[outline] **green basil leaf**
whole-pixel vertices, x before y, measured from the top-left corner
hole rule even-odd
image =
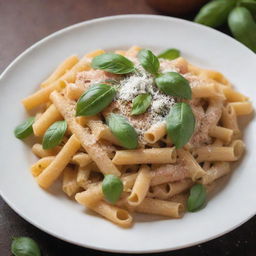
[[[123,191],[123,183],[117,176],[110,174],[107,175],[106,174],[102,183],[102,191],[107,201],[114,203],[119,199]]]
[[[194,212],[200,209],[205,205],[206,199],[206,191],[205,187],[201,184],[195,184],[190,190],[190,195],[188,199],[187,204],[188,211],[193,212]]]
[[[122,116],[117,114],[111,113],[107,118],[107,123],[110,129],[113,134],[124,148],[130,149],[134,149],[137,147],[138,143],[138,136],[134,128],[130,124],[126,118]]]
[[[139,58],[140,63],[146,71],[147,71],[152,74],[157,75],[159,68],[160,64],[158,58],[149,50],[143,49],[139,52],[138,56],[138,60]]]
[[[172,107],[171,108],[166,120],[167,130],[168,136],[169,136],[176,147],[176,148],[180,148],[184,146],[189,140],[190,138],[193,134],[195,126],[195,118],[192,111],[190,107],[187,103],[181,102],[183,103],[177,103]]]
[[[133,62],[121,55],[113,53],[106,53],[95,57],[92,61],[92,67],[95,69],[100,69],[111,73],[118,74],[126,74],[134,71],[135,69]]]
[[[35,120],[35,117],[29,117],[28,119],[21,124],[16,127],[14,131],[15,136],[19,139],[23,139],[27,137],[33,133],[33,129],[32,126]]]
[[[152,100],[152,96],[149,94],[140,94],[133,99],[132,104],[132,110],[131,114],[134,115],[138,115],[144,113],[150,105]]]
[[[232,33],[234,37],[245,45],[249,48],[255,52],[256,52],[256,23],[254,20],[252,15],[249,10],[248,10],[244,7],[235,7],[237,8],[233,9],[229,16],[228,21],[229,26]]]
[[[179,97],[186,99],[191,99],[192,95],[192,93],[188,80],[186,80],[183,76],[176,72],[168,72],[166,73],[160,74],[155,80],[157,87],[166,94],[169,95]]]
[[[95,84],[90,87],[79,99],[77,103],[76,110],[76,116],[89,116],[94,115],[100,112],[111,103],[116,93],[116,91],[114,87],[107,84]]]
[[[28,237],[16,237],[18,238],[13,238],[13,240],[11,246],[11,251],[13,255],[18,256],[41,256],[40,250],[39,247],[36,242],[32,239]]]
[[[118,80],[114,79],[107,79],[103,82],[111,85],[118,85],[120,82]]]
[[[180,57],[180,51],[178,49],[172,48],[170,49],[168,49],[164,51],[158,55],[158,58],[168,59],[169,60],[173,60],[179,57]]]
[[[240,2],[240,6],[246,7],[250,12],[251,10],[251,12],[254,16],[256,13],[256,1],[254,0],[241,0]]]
[[[195,22],[203,24],[212,27],[217,27],[225,23],[227,19],[229,12],[235,7],[236,1],[237,0],[220,0],[216,1],[212,1],[208,3],[202,7],[197,15],[194,20]]]
[[[44,135],[42,143],[43,149],[50,149],[60,144],[65,133],[67,129],[67,124],[65,120],[63,121],[58,121],[52,124],[47,130]]]

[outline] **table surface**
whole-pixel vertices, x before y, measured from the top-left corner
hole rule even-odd
[[[148,6],[143,0],[57,0],[0,0],[0,74],[13,59],[27,48],[44,37],[58,30],[70,25],[86,20],[98,17],[120,14],[136,13],[159,14]],[[21,218],[0,198],[0,255],[3,256],[11,255],[10,248],[11,238],[17,236],[29,236],[36,240],[40,246],[44,256],[87,255],[115,255],[110,253],[101,252],[72,245],[57,239],[39,230]],[[226,255],[235,256],[256,256],[256,216],[237,229],[221,237],[206,243],[196,246],[176,251],[156,254],[157,255],[196,256],[222,256]]]

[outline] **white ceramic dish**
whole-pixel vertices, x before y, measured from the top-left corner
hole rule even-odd
[[[48,233],[66,241],[83,246],[106,251],[137,253],[166,251],[194,245],[214,238],[234,229],[256,214],[256,195],[255,191],[256,181],[255,163],[256,147],[256,123],[255,118],[246,128],[244,137],[247,147],[247,153],[224,189],[208,203],[207,207],[198,212],[186,214],[183,219],[146,221],[141,217],[137,218],[136,223],[132,229],[122,229],[103,219],[86,213],[83,207],[65,197],[61,191],[56,185],[49,193],[39,188],[29,171],[29,167],[35,160],[28,145],[16,139],[13,134],[13,128],[25,118],[26,114],[20,103],[21,99],[36,90],[39,83],[53,70],[55,66],[68,56],[72,54],[83,54],[97,48],[112,49],[125,49],[132,45],[139,45],[156,51],[165,49],[169,47],[175,47],[181,50],[183,56],[193,63],[206,68],[211,68],[223,72],[240,91],[251,97],[256,102],[255,72],[256,68],[256,55],[237,41],[213,29],[186,21],[162,16],[142,15],[126,15],[103,18],[85,22],[64,29],[42,40],[31,47],[18,57],[3,73],[0,80],[0,87],[1,145],[0,143],[1,157],[0,190],[3,198],[17,213],[34,225]]]

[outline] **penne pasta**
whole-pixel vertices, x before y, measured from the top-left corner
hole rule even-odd
[[[204,77],[205,77],[215,80],[215,81],[230,87],[231,85],[229,81],[224,77],[224,75],[219,72],[211,70],[203,70],[201,69],[200,75]]]
[[[209,133],[210,136],[217,138],[225,142],[225,143],[229,143],[232,139],[234,132],[232,129],[225,128],[220,126],[214,126],[210,128]]]
[[[230,104],[229,104],[224,108],[223,109],[221,118],[221,122],[222,124],[225,128],[232,129],[233,131],[233,137],[235,138],[239,138],[241,133],[238,125],[237,116],[234,107]]]
[[[63,192],[67,194],[67,196],[71,197],[75,194],[80,190],[80,186],[79,185],[77,182],[77,171],[78,170],[67,167],[66,167],[63,172],[63,176],[62,187]]]
[[[36,136],[43,136],[47,129],[55,122],[62,119],[62,117],[59,112],[54,105],[50,105],[44,113],[37,119],[33,125],[33,131]]]
[[[187,190],[193,185],[193,181],[192,180],[187,178],[180,181],[179,181],[168,183],[163,184],[151,187],[147,195],[147,197],[160,199],[163,200],[169,199],[175,195],[179,194]]]
[[[216,162],[207,172],[201,179],[201,183],[205,185],[211,184],[213,182],[217,179],[220,178],[225,175],[229,173],[230,173],[231,169],[230,168],[230,163],[226,162]]]
[[[92,161],[89,155],[85,153],[81,152],[76,154],[72,157],[72,163],[74,163],[80,166],[80,167],[84,167],[88,165],[88,164],[92,162]]]
[[[160,123],[152,126],[144,133],[144,138],[146,142],[152,144],[156,142],[160,139],[165,136],[167,131],[166,130],[166,124],[164,123]]]
[[[67,83],[66,81],[66,89],[65,93],[66,97],[72,100],[77,100],[83,95],[87,88],[86,89],[79,86],[73,83]]]
[[[144,149],[130,150],[126,150],[116,151],[116,154],[112,161],[113,161],[113,163],[118,165],[135,164],[158,163],[162,164],[167,163],[172,163],[176,162],[176,152],[174,147],[172,148],[160,148]]]
[[[180,203],[168,201],[161,200],[149,198],[145,198],[143,202],[139,205],[136,207],[135,211],[138,212],[148,214],[152,214],[170,217],[173,218],[179,218],[182,216],[184,209],[183,205]]]
[[[198,154],[197,160],[198,162],[209,161],[227,161],[227,162],[231,161],[235,161],[239,159],[242,155],[244,151],[245,146],[243,142],[240,140],[236,140],[229,146],[224,147],[222,146],[207,146],[196,148],[194,152],[197,156]]]
[[[83,126],[88,126],[93,134],[94,134],[97,140],[102,139],[103,139],[112,143],[116,145],[121,145],[111,132],[108,126],[104,124],[103,123],[98,116],[90,116],[88,117],[79,117],[77,118],[79,123]]]
[[[253,112],[253,108],[251,102],[233,102],[229,104],[234,108],[235,111],[237,116],[243,115],[247,115],[252,113]]]
[[[45,157],[44,157],[40,159],[34,164],[31,167],[31,172],[34,177],[36,177],[40,174],[41,174],[44,169],[50,165],[53,160],[54,160],[55,156],[47,156]]]
[[[223,98],[223,94],[221,90],[217,84],[215,83],[209,83],[205,84],[200,84],[196,86],[193,87],[192,90],[193,97],[198,98]]]
[[[151,171],[152,177],[151,182],[151,186],[155,186],[166,183],[171,182],[179,181],[182,180],[191,176],[189,171],[186,166],[182,163],[179,163],[175,164],[166,164],[158,166],[152,167],[152,173]]]
[[[70,56],[59,65],[56,69],[46,80],[42,82],[40,86],[43,87],[47,87],[47,86],[55,81],[65,74],[67,70],[71,69],[74,65],[78,63],[79,60],[77,56]]]
[[[132,221],[133,219],[131,215],[128,211],[112,205],[106,203],[102,201],[99,201],[92,205],[89,205],[88,207],[102,216],[116,224],[122,227],[127,228],[131,226],[132,225]]]
[[[76,180],[77,184],[81,187],[86,190],[91,181],[90,182],[89,177],[90,175],[92,170],[92,166],[90,164],[88,165],[83,167],[79,166],[78,169]]]
[[[205,175],[205,171],[203,169],[197,162],[193,156],[187,151],[185,150],[181,149],[177,151],[178,155],[184,162],[186,166],[189,171],[191,179],[194,181],[195,181],[200,178],[204,175]]]
[[[56,148],[45,150],[44,148],[43,150],[42,144],[37,143],[32,146],[32,151],[37,157],[41,158],[49,156],[54,156],[58,154],[58,153],[61,149],[61,147],[59,146],[54,147]]]
[[[225,86],[223,86],[222,89],[224,94],[226,98],[229,102],[243,102],[249,99],[241,93],[240,93],[229,87]]]
[[[130,195],[127,199],[128,203],[133,206],[136,206],[140,204],[144,199],[145,198],[149,188],[151,180],[150,168],[146,165],[142,165],[139,171],[133,187]]]
[[[77,152],[80,147],[80,142],[76,139],[75,135],[72,135],[68,141],[54,159],[48,167],[44,169],[42,173],[37,177],[37,181],[40,186],[45,189],[46,189],[51,186],[54,181],[58,178],[64,169],[70,161],[75,153]]]

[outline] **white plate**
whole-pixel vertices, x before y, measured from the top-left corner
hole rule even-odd
[[[224,189],[208,203],[207,207],[197,213],[187,213],[183,219],[175,220],[159,220],[148,222],[140,218],[131,229],[122,229],[99,217],[87,214],[83,207],[65,197],[62,192],[55,187],[50,193],[39,188],[29,171],[29,167],[35,160],[28,145],[16,139],[13,134],[13,128],[25,118],[26,114],[20,102],[21,99],[35,91],[42,80],[47,77],[57,64],[71,54],[83,54],[97,48],[112,49],[125,49],[132,45],[139,45],[156,51],[172,47],[180,49],[183,56],[193,63],[203,67],[215,69],[224,73],[235,85],[238,90],[255,99],[256,91],[256,81],[255,77],[256,65],[256,55],[244,46],[233,39],[213,29],[186,21],[162,16],[144,15],[126,15],[98,19],[78,24],[62,30],[42,40],[27,50],[14,61],[1,76],[0,112],[1,120],[1,163],[0,186],[1,194],[5,201],[20,215],[34,225],[48,233],[66,241],[83,246],[107,251],[136,253],[166,251],[194,245],[212,239],[236,228],[255,214],[256,210],[256,174],[255,169],[256,141],[255,137],[256,125],[255,119],[248,125],[244,136],[247,147],[247,153]]]

